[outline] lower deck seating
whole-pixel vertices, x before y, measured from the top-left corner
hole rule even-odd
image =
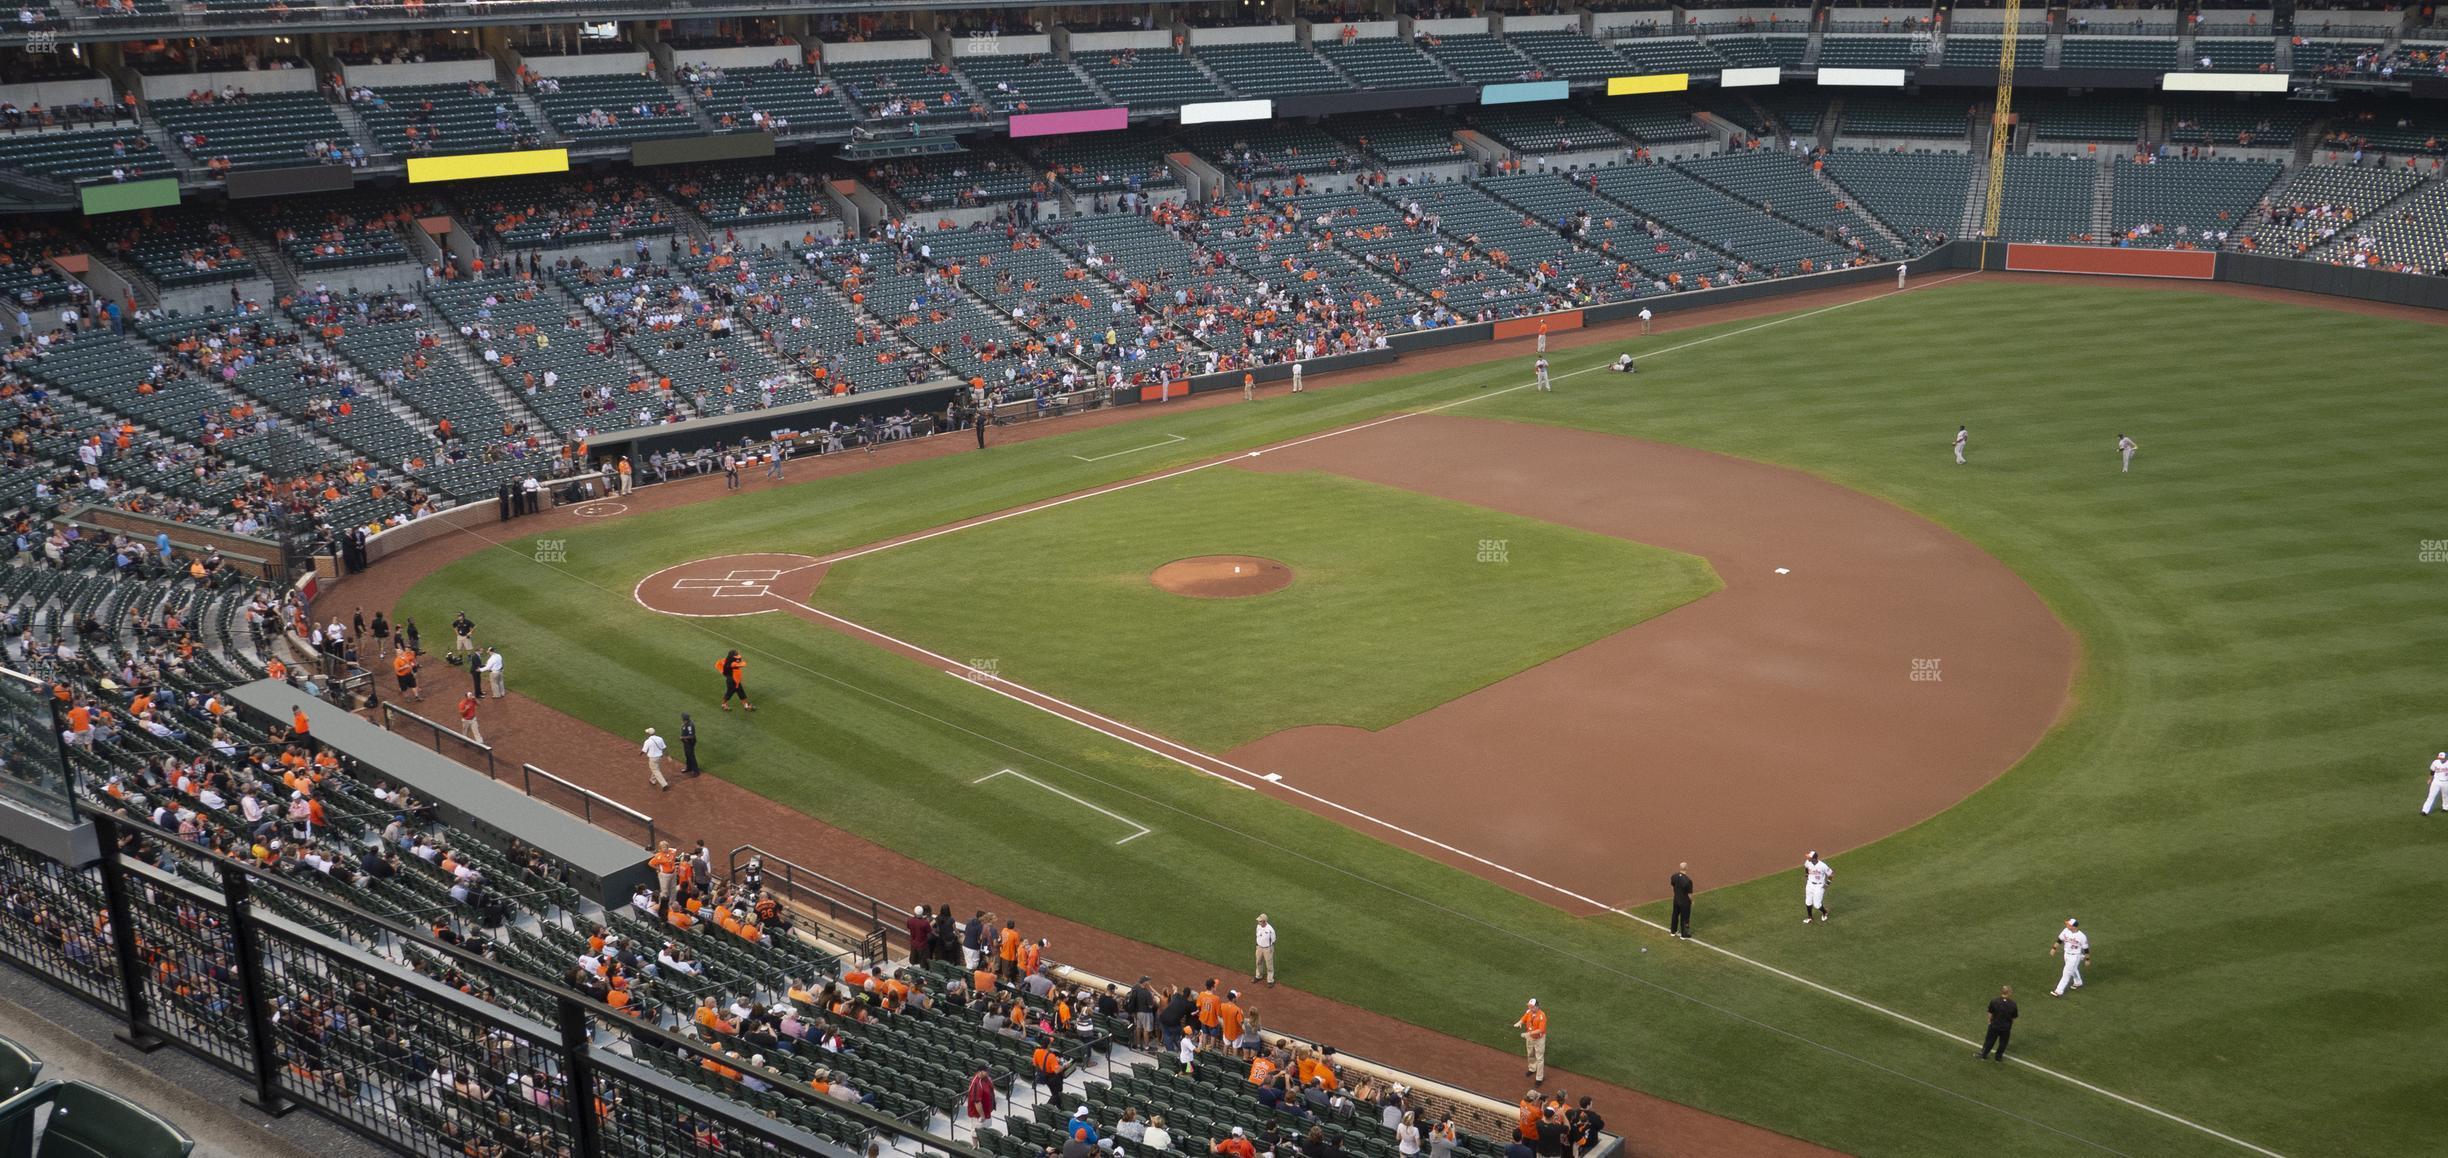
[[[2097,165],[2088,159],[2038,155],[2011,155],[2006,158],[2006,185],[2001,196],[2000,229],[2003,240],[2059,243],[2086,237],[2091,233],[2091,212]]]
[[[2203,160],[2160,159],[2146,164],[2120,157],[2115,166],[2111,222],[2112,231],[2132,244],[2216,246],[2232,234],[2241,235],[2257,206],[2282,172],[2275,162],[2213,159]]]
[[[1972,170],[1972,157],[1963,153],[1837,152],[1825,157],[1825,171],[1856,197],[1862,207],[1902,236],[1924,240],[1955,236],[1962,223]]]

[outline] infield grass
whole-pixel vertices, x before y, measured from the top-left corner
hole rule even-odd
[[[849,560],[828,570],[814,600],[817,606],[946,655],[993,658],[999,675],[1209,751],[1222,751],[1290,727],[1321,723],[1380,729],[1718,589],[1721,584],[1707,562],[1689,555],[1351,479],[1311,473],[1279,476],[1227,468],[1202,471]],[[1291,586],[1262,596],[1213,600],[1169,593],[1151,584],[1149,573],[1168,561],[1223,553],[1270,558],[1294,570]]]
[[[1646,338],[1639,377],[1579,373],[1545,396],[1479,389],[1522,382],[1530,356],[943,458],[571,532],[560,568],[505,550],[474,555],[420,585],[403,609],[437,625],[463,605],[513,658],[522,690],[621,734],[643,706],[704,700],[708,647],[742,645],[759,664],[761,714],[704,721],[739,783],[1034,906],[1226,964],[1244,956],[1247,911],[1265,908],[1283,930],[1287,983],[1502,1048],[1529,987],[1557,1012],[1553,1063],[1866,1155],[2246,1154],[2241,1148],[2021,1067],[1975,1066],[1966,1047],[1614,917],[1585,921],[799,621],[659,618],[627,599],[637,578],[681,560],[739,550],[833,551],[1380,414],[1469,398],[1459,413],[1620,431],[1795,466],[1897,502],[1960,531],[2019,571],[2083,639],[2084,663],[2068,719],[2011,773],[1942,815],[1864,849],[1839,851],[1838,922],[1800,929],[1791,875],[1713,890],[1699,900],[1702,938],[1975,1038],[1981,1005],[2002,981],[2023,992],[2022,1056],[2290,1156],[2435,1154],[2448,1121],[2439,1043],[2448,1040],[2448,929],[2436,907],[2448,820],[2414,815],[2448,677],[2448,563],[2418,562],[2424,541],[2448,539],[2435,444],[2448,412],[2437,374],[2448,330],[2288,305],[2133,289],[1978,282],[1933,286],[1763,327],[1757,321]],[[2079,998],[2052,1003],[2047,936],[2070,913],[2093,931],[2100,955]],[[1120,848],[1116,823],[1051,796],[970,782],[1002,766],[1024,771],[1157,830]],[[1619,346],[1554,354],[1561,375],[1601,365]],[[2118,474],[2112,447],[2121,432],[2144,447],[2133,475]],[[1971,426],[1973,466],[1957,468],[1946,449],[1958,422]],[[1178,433],[1185,443],[1091,463],[1078,461]],[[1045,616],[1045,632],[1094,630]]]

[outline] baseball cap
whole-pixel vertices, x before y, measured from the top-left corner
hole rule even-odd
[[[1245,1136],[1245,1132],[1242,1127],[1236,1126],[1232,1128],[1232,1134],[1237,1137]]]
[[[652,727],[649,727],[644,730],[647,735],[652,735],[656,734],[656,729]]]
[[[2079,927],[2079,920],[2074,918],[2069,918],[2065,923],[2068,928]]]

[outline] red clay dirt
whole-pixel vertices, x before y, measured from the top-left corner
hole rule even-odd
[[[1884,837],[1948,807],[2020,760],[2061,714],[2078,656],[2075,639],[2015,573],[1936,523],[1802,472],[1686,448],[1558,427],[1427,414],[1296,445],[1236,465],[1263,472],[1326,471],[1705,557],[1725,589],[1382,730],[1316,725],[1277,733],[1224,754],[1226,760],[1503,865],[1445,858],[1542,900],[1564,903],[1552,885],[1616,906],[1658,899],[1680,860],[1717,882],[1747,879]],[[1514,553],[1503,566],[1537,567],[1539,560]],[[1605,389],[1614,383],[1587,379],[1564,388]]]
[[[642,579],[633,590],[635,600],[650,610],[691,618],[729,618],[786,610],[786,605],[772,597],[802,603],[813,594],[825,566],[813,557],[798,554],[744,553],[688,561],[656,572]]]
[[[684,841],[702,838],[720,850],[748,842],[881,896],[910,903],[954,901],[956,909],[987,908],[1051,939],[1057,958],[1115,977],[1201,978],[1235,971],[1037,911],[717,778],[683,780],[669,793],[657,793],[645,784],[635,742],[525,698],[514,683],[507,699],[484,701],[484,727],[507,765],[530,761],[655,816],[662,831]],[[1519,1082],[1519,1056],[1301,991],[1297,948],[1286,948],[1282,960],[1290,985],[1264,992],[1268,1023],[1462,1087],[1499,1094]],[[1631,1154],[1779,1158],[1833,1154],[1825,1148],[1551,1066],[1551,1083],[1596,1097]],[[409,588],[456,559],[490,548],[531,554],[531,538],[588,524],[567,508],[421,543],[381,562],[375,569],[326,586],[316,610],[392,608]],[[1659,333],[1897,293],[1883,284],[1866,284],[1693,310],[1666,305],[1654,327]],[[793,461],[787,483],[749,477],[747,488],[802,486],[823,478],[971,450],[963,436],[893,443],[872,454],[847,454]],[[1312,389],[1519,357],[1519,342],[1453,346],[1406,356],[1392,365],[1308,377]],[[1230,392],[1217,392],[1157,406],[1121,407],[997,430],[996,443],[1024,441],[1162,415],[1176,409],[1241,404]],[[632,513],[719,502],[726,494],[718,475],[642,488],[624,499]],[[1638,323],[1614,323],[1550,336],[1557,349],[1609,343],[1639,349]],[[2392,311],[2349,299],[2281,294],[2277,300],[2391,316]],[[2274,295],[2244,287],[2189,283],[2174,288],[2260,299]],[[1558,1052],[1569,1056],[1574,1035],[1568,1019],[1559,1026]],[[1948,279],[1933,275],[1904,292],[1918,292]],[[2086,279],[2100,285],[2141,286],[2131,279]],[[707,750],[707,764],[720,776],[722,754]],[[2419,320],[2448,325],[2448,314],[2426,313]],[[1287,385],[1261,387],[1262,397],[1283,394]]]
[[[1296,576],[1291,568],[1276,560],[1244,555],[1212,555],[1167,562],[1150,574],[1150,583],[1167,592],[1197,598],[1242,598],[1272,593],[1290,585]]]

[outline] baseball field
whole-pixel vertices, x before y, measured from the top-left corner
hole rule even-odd
[[[2161,287],[1980,278],[1555,352],[1556,391],[1527,390],[1530,356],[1282,394],[589,522],[544,554],[507,541],[438,570],[399,603],[432,637],[461,608],[508,657],[513,689],[620,738],[693,709],[728,782],[1041,911],[1226,966],[1244,962],[1252,912],[1284,929],[1285,984],[1471,1041],[1505,1047],[1525,996],[1553,1011],[1551,1064],[1859,1155],[2422,1154],[2448,1125],[2439,1079],[2448,934],[2433,901],[2448,818],[2416,816],[2448,664],[2448,537],[2431,445],[2448,420],[2436,325]],[[1983,1004],[2004,983],[2023,1001],[2013,1066],[1973,1062]],[[2051,934],[2079,915],[2097,953],[2081,993],[2052,1001]],[[1687,859],[1703,885],[1693,945],[1662,936],[1664,875]],[[1798,924],[1802,853],[1832,858],[1831,924]],[[717,714],[714,658],[746,652],[756,713]],[[1268,579],[1242,594],[1228,568],[1167,590],[1160,569],[1214,555]],[[1641,355],[1637,377],[1604,371],[1622,349]],[[2131,474],[2118,471],[2117,437],[2141,444]],[[1970,464],[1948,450],[1957,425],[1970,427]]]

